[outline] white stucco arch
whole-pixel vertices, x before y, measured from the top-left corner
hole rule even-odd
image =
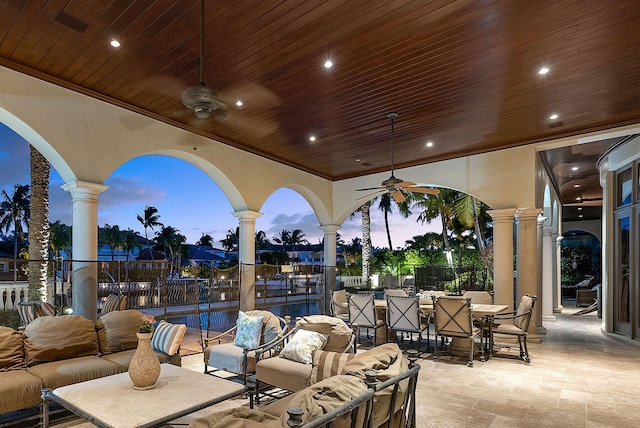
[[[59,153],[37,132],[26,123],[11,113],[0,107],[0,122],[4,123],[7,127],[11,129],[39,151],[50,163],[54,169],[58,172],[65,182],[74,181],[76,178],[71,168]]]

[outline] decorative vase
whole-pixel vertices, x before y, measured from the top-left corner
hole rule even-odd
[[[149,333],[136,333],[138,338],[138,346],[130,363],[128,371],[129,376],[133,384],[134,389],[142,390],[151,389],[155,387],[160,374],[160,362],[153,350],[151,346],[151,338],[153,334],[152,332]]]

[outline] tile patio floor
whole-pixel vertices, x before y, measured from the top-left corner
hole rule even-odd
[[[604,335],[600,332],[600,320],[594,314],[574,316],[575,309],[567,308],[563,314],[557,314],[557,321],[544,323],[547,331],[541,343],[531,343],[529,347],[532,361],[530,365],[507,357],[496,357],[486,362],[476,361],[473,368],[466,367],[464,358],[442,357],[435,363],[428,353],[423,354],[418,386],[418,427],[640,427],[640,343]],[[183,367],[203,372],[203,360],[197,344],[197,330],[191,330],[183,343],[183,353],[192,353],[183,357]],[[236,399],[183,418],[178,422],[187,423],[196,416],[224,408],[246,405],[247,399]],[[92,425],[85,423],[65,426],[85,428]]]

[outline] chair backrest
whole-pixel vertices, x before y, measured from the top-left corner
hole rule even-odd
[[[57,312],[55,308],[47,302],[34,301],[32,302],[22,302],[18,303],[17,307],[21,322],[21,326],[25,327],[31,322],[37,318],[44,316],[56,316]]]
[[[529,326],[530,321],[537,298],[538,297],[534,295],[529,294],[522,296],[522,297],[515,314],[514,320],[514,324],[523,331],[527,331]]]
[[[335,315],[348,315],[348,308],[344,306],[348,304],[347,299],[347,295],[346,290],[335,290],[332,294],[332,309]]]
[[[261,340],[260,344],[268,343],[278,337],[286,326],[286,321],[270,312],[262,310],[253,310],[244,312],[250,316],[258,317],[263,317],[262,323],[263,324]]]
[[[470,299],[455,297],[440,297],[434,300],[435,328],[437,334],[442,335],[463,337],[464,336],[471,336],[473,331],[471,302]]]
[[[327,341],[322,350],[341,353],[346,351],[351,352],[353,349],[353,331],[342,319],[325,315],[310,315],[300,318],[296,323],[298,327],[303,329],[317,332],[328,335]]]
[[[373,294],[352,294],[348,296],[349,323],[353,326],[370,327],[376,327],[376,316],[374,298]]]
[[[405,331],[420,331],[421,324],[419,302],[419,297],[397,296],[387,296],[387,323],[390,330]]]
[[[486,291],[480,291],[472,290],[470,291],[466,291],[463,293],[463,297],[471,299],[472,304],[493,304],[493,299],[490,293]]]
[[[404,290],[400,289],[385,289],[384,296],[385,296],[385,300],[388,296],[407,296],[407,294]]]

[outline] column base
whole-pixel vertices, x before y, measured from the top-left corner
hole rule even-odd
[[[553,311],[555,313],[562,313],[562,312],[564,308],[562,305],[558,305],[558,307],[554,308]]]
[[[527,336],[527,342],[530,343],[541,343],[542,340],[538,331],[534,332],[536,333],[529,333]]]
[[[537,325],[536,330],[537,335],[546,335],[547,333],[547,329],[543,326],[538,326]],[[527,336],[530,337],[532,336]]]
[[[543,322],[555,322],[557,319],[555,315],[543,315],[542,318]]]

